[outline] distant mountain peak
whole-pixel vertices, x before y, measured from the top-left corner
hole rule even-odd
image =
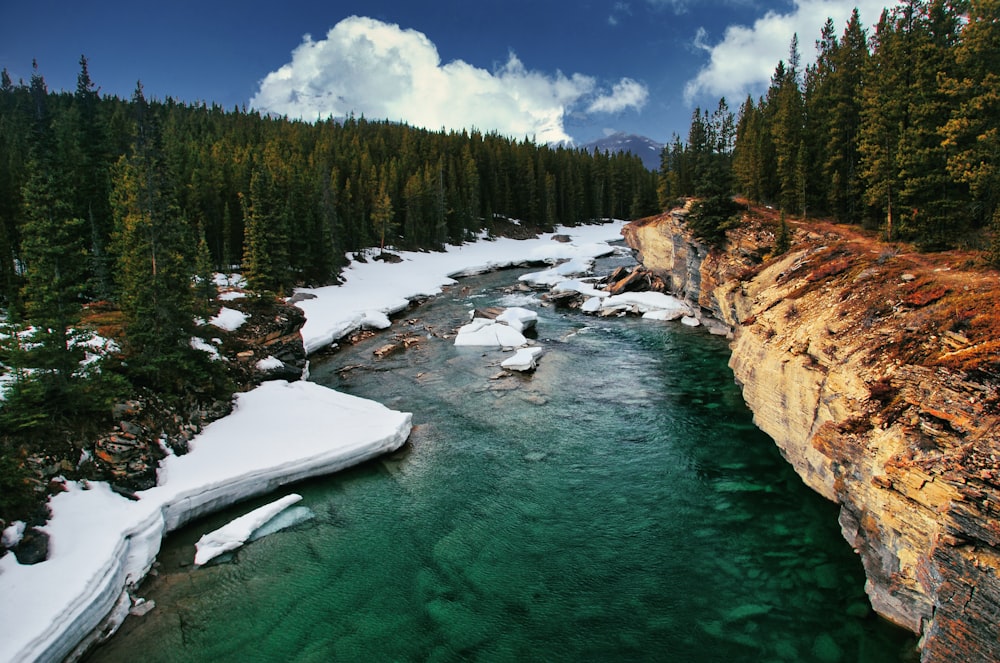
[[[617,132],[580,146],[589,152],[595,151],[620,152],[628,152],[640,158],[645,166],[651,170],[658,170],[660,166],[660,155],[664,145],[644,136]]]

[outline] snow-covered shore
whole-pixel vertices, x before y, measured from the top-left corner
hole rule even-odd
[[[410,434],[411,414],[392,411],[378,403],[343,394],[309,382],[269,382],[238,396],[234,413],[209,425],[191,444],[191,452],[181,457],[167,457],[160,467],[160,486],[139,493],[139,501],[130,501],[112,492],[105,483],[93,483],[86,487],[70,482],[68,491],[51,498],[52,517],[44,529],[50,535],[50,559],[34,566],[20,566],[11,554],[0,559],[0,618],[4,633],[0,641],[0,661],[59,661],[72,653],[109,615],[119,623],[130,606],[125,588],[141,579],[152,565],[164,535],[195,518],[295,481],[337,471],[400,447]]]
[[[49,559],[33,566],[22,566],[9,554],[0,559],[0,624],[0,661],[58,661],[70,656],[100,629],[117,627],[131,608],[127,590],[150,570],[165,534],[200,516],[308,477],[331,473],[401,447],[411,429],[411,415],[308,382],[269,382],[238,396],[234,413],[209,425],[191,444],[191,452],[181,457],[168,457],[160,466],[157,487],[139,493],[137,502],[115,494],[106,483],[67,484],[67,491],[50,499],[52,517],[43,529],[50,537]],[[550,234],[531,240],[498,239],[449,248],[445,253],[402,253],[403,263],[374,262],[350,264],[343,285],[301,290],[316,297],[299,302],[308,319],[302,333],[307,352],[312,352],[365,325],[406,308],[412,298],[437,294],[456,277],[517,265],[592,258],[612,252],[607,242],[619,239],[623,221],[559,230],[574,237],[571,243],[553,241]]]
[[[622,220],[605,224],[556,229],[558,233],[546,234],[531,240],[498,239],[448,247],[447,253],[399,252],[402,262],[392,263],[372,260],[365,263],[353,262],[343,273],[344,283],[340,285],[298,290],[299,294],[316,297],[296,302],[308,318],[302,332],[306,353],[310,354],[361,327],[369,313],[393,314],[405,309],[413,298],[440,294],[443,287],[456,283],[455,278],[515,266],[543,263],[552,264],[565,260],[576,268],[592,259],[613,252],[608,242],[621,239]],[[552,241],[557,234],[571,236],[571,242]],[[563,280],[568,277],[561,273],[556,280]]]

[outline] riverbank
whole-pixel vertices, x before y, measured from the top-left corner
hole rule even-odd
[[[672,290],[728,324],[734,333],[730,364],[757,425],[773,439],[807,485],[839,505],[842,534],[857,551],[866,569],[868,594],[877,613],[921,636],[923,661],[994,661],[1000,659],[1000,466],[1000,400],[996,378],[1000,290],[995,272],[974,269],[962,253],[922,255],[903,245],[887,245],[846,227],[794,223],[792,248],[783,255],[771,256],[778,221],[764,209],[749,215],[740,229],[730,233],[727,252],[712,251],[692,238],[684,222],[686,210],[681,209],[626,226],[624,234],[646,268],[659,275]]]
[[[182,457],[170,456],[160,465],[157,487],[137,493],[137,501],[124,498],[102,483],[66,483],[66,491],[51,499],[52,518],[43,529],[50,536],[50,558],[38,564],[21,566],[11,554],[0,559],[0,621],[9,635],[0,640],[0,660],[63,660],[115,630],[132,606],[129,591],[150,569],[164,535],[184,523],[209,512],[307,477],[332,472],[401,446],[410,432],[410,415],[309,383],[270,382],[238,396],[234,413],[211,424],[190,442],[191,451]],[[568,228],[530,240],[499,239],[463,245],[444,253],[402,253],[399,262],[375,261],[353,264],[345,271],[343,285],[299,291],[297,298],[308,319],[301,332],[307,349],[313,352],[366,324],[382,325],[387,316],[405,309],[411,299],[435,295],[460,276],[519,264],[544,264],[572,258],[585,259],[612,252],[607,242],[620,239],[621,221],[606,224]],[[329,431],[338,431],[335,442]]]

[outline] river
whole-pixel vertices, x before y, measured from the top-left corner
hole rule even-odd
[[[312,516],[304,522],[251,543],[220,563],[193,569],[193,544],[203,533],[291,489],[213,516],[177,532],[164,545],[156,574],[139,591],[158,606],[143,618],[129,618],[118,635],[88,658],[93,661],[821,661],[912,661],[913,638],[872,614],[864,594],[861,562],[839,535],[836,507],[805,487],[766,436],[756,428],[727,367],[728,343],[697,328],[630,318],[600,319],[541,306],[530,294],[509,291],[520,270],[471,278],[409,313],[388,332],[313,362],[311,380],[415,414],[410,443],[390,457],[295,487]],[[538,342],[547,349],[534,375],[500,377],[501,351],[455,347],[447,336],[466,320],[472,307],[523,305],[539,311]],[[422,337],[420,343],[404,352],[376,361],[371,351],[401,329]]]

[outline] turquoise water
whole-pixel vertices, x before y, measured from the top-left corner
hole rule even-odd
[[[836,508],[804,487],[767,438],[755,428],[727,367],[727,343],[700,330],[633,319],[599,319],[547,309],[504,290],[516,271],[479,277],[408,314],[391,332],[409,329],[425,338],[417,347],[385,360],[372,360],[370,351],[388,340],[384,335],[313,363],[312,380],[415,413],[412,440],[399,453],[340,474],[294,487],[314,517],[245,546],[226,562],[195,570],[189,566],[198,536],[280,493],[190,526],[166,542],[158,575],[139,592],[158,603],[148,616],[128,619],[120,634],[90,657],[96,661],[890,661],[912,659],[913,639],[870,613],[860,562],[839,535]],[[526,304],[539,311],[538,340],[547,350],[535,375],[498,378],[503,352],[456,347],[445,337],[466,319],[471,306]]]

